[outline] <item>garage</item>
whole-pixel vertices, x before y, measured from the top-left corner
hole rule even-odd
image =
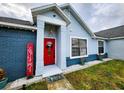
[[[35,46],[36,40],[36,32],[33,32],[29,30],[19,29],[18,28],[14,29],[15,28],[0,27],[0,68],[3,68],[6,72],[6,74],[9,79],[9,81],[12,81],[25,76],[26,74],[26,44],[29,42],[33,42]],[[35,56],[34,58],[34,63],[35,61]]]

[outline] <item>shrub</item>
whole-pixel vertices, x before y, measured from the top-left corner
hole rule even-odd
[[[0,80],[3,80],[5,77],[5,73],[4,69],[0,68]]]

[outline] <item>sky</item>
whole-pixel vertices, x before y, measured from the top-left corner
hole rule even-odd
[[[94,4],[90,3],[76,3],[74,4],[75,3],[71,4],[85,22],[90,29],[94,32],[95,32],[110,28],[122,25],[124,25],[124,4],[121,4],[117,3],[119,4],[113,3],[115,4],[109,3],[110,4],[104,3],[92,3]],[[0,3],[0,16],[9,17],[25,20],[32,21],[32,19],[31,10],[29,9],[41,6],[46,5],[46,3]]]

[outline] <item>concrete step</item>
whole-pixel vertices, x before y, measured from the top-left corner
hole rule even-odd
[[[69,81],[65,78],[62,79],[58,80],[57,80],[53,82],[47,82],[48,91],[49,90],[74,90],[73,86],[71,85]]]

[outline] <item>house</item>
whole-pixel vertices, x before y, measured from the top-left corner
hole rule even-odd
[[[7,76],[9,77],[9,81],[12,81],[19,78],[26,76],[26,46],[28,42],[33,42],[35,47],[34,52],[35,50],[34,57],[34,75],[37,76],[43,75],[44,77],[56,74],[62,73],[62,71],[72,65],[79,64],[80,64],[82,58],[86,62],[97,60],[97,54],[102,54],[103,57],[106,58],[108,54],[107,38],[97,36],[90,30],[86,24],[75,10],[70,4],[64,4],[59,6],[56,4],[51,4],[44,6],[35,8],[30,11],[32,11],[33,23],[27,21],[9,18],[1,17],[0,20],[0,67],[4,68],[7,72]]]
[[[101,31],[95,33],[95,35],[99,37],[106,38],[107,40],[106,39],[108,57],[115,59],[120,59],[124,60],[124,25],[123,25],[121,26],[120,26],[108,29]]]

